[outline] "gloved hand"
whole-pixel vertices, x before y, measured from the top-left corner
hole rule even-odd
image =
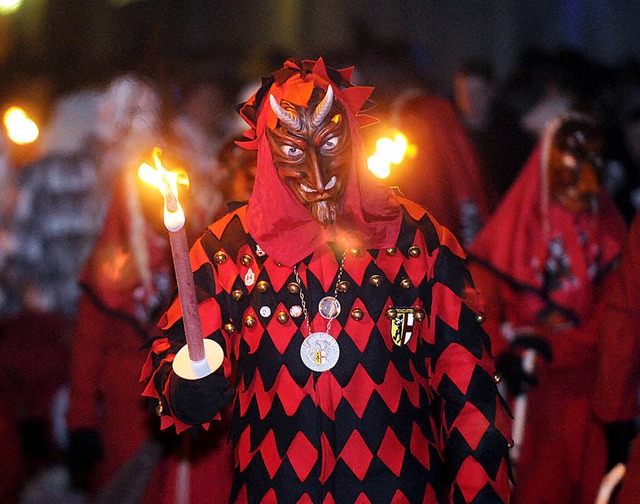
[[[532,349],[549,363],[552,359],[552,352],[549,343],[541,337],[530,334],[523,334],[515,338],[511,343],[508,349],[496,358],[496,369],[502,376],[509,392],[514,397],[526,392],[538,384],[535,374],[525,371],[523,367],[523,350]]]
[[[211,420],[234,396],[234,392],[229,386],[229,382],[222,374],[214,373],[196,380],[186,380],[172,373],[169,384],[169,399],[173,413],[180,420],[190,425],[197,425]]]
[[[607,472],[620,463],[626,464],[629,456],[630,446],[637,433],[637,427],[634,421],[623,421],[610,423],[605,425],[605,432],[607,444]]]
[[[100,435],[95,429],[78,429],[69,433],[69,445],[67,455],[67,465],[69,472],[71,483],[74,488],[85,491],[89,490],[89,485],[91,474],[97,462],[103,458],[104,451]]]

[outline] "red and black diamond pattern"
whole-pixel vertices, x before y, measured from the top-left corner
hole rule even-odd
[[[473,287],[457,242],[422,210],[408,203],[396,249],[347,251],[342,278],[349,287],[337,295],[343,309],[329,330],[340,346],[340,359],[331,370],[317,373],[304,366],[299,349],[308,331],[303,316],[291,316],[291,308],[301,304],[300,295],[287,287],[295,278],[292,269],[278,264],[259,250],[246,229],[243,207],[212,226],[191,251],[204,334],[219,341],[226,350],[225,375],[235,375],[234,419],[231,434],[237,453],[236,474],[231,502],[412,502],[507,502],[509,497],[508,418],[497,391],[488,338],[477,321],[476,315],[464,302],[465,291]],[[334,290],[343,251],[328,244],[297,265],[313,331],[325,331],[327,321],[318,314],[317,301]],[[153,342],[148,375],[156,373],[145,393],[166,399],[165,381],[173,354],[184,344],[178,303],[174,303],[162,322],[168,336]],[[393,344],[387,310],[392,307],[411,307],[424,310],[424,320],[414,322],[413,335],[404,346]],[[179,429],[187,426],[165,415],[164,426],[174,422]],[[254,323],[247,328],[247,317]]]

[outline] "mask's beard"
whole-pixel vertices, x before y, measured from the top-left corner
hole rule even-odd
[[[326,227],[331,224],[334,224],[337,216],[338,206],[336,202],[332,200],[325,200],[316,202],[309,205],[308,208],[313,218],[317,221],[324,227]]]

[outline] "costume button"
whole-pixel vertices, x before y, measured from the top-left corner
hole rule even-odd
[[[383,281],[383,280],[382,276],[378,275],[374,275],[370,277],[369,282],[372,286],[377,287],[381,285]]]
[[[244,319],[243,321],[244,325],[248,328],[251,328],[255,326],[256,325],[256,321],[255,317],[251,315],[247,315]]]
[[[300,286],[295,282],[290,282],[287,286],[288,291],[294,294],[298,294],[300,291]]]
[[[501,383],[502,379],[502,375],[499,372],[495,372],[493,378],[494,378],[494,382],[497,384]]]
[[[479,313],[477,314],[476,315],[476,321],[481,324],[486,320],[486,315],[483,313]]]
[[[283,324],[287,323],[289,319],[289,315],[288,313],[284,311],[279,311],[276,317],[279,323]]]
[[[242,298],[244,294],[242,290],[238,289],[234,290],[231,293],[232,298],[237,301],[241,299]]]
[[[228,258],[227,254],[221,251],[219,251],[214,254],[214,260],[217,264],[221,264],[225,263],[228,259]]]
[[[385,251],[388,256],[393,256],[396,254],[397,250],[394,246],[393,248],[387,248]]]
[[[401,287],[405,289],[408,289],[412,287],[412,283],[410,279],[408,278],[403,278],[400,283]]]
[[[397,313],[396,309],[392,308],[388,308],[385,314],[388,319],[392,320],[396,318],[397,314]]]
[[[425,318],[425,312],[424,310],[420,308],[416,308],[415,311],[415,319],[420,322],[422,322]]]
[[[252,264],[253,263],[253,259],[251,255],[247,254],[244,254],[241,258],[241,262],[244,266],[248,266]]]
[[[162,403],[159,403],[155,408],[155,414],[159,417],[162,415],[163,411],[163,407]]]
[[[362,309],[358,308],[354,308],[351,312],[351,316],[354,320],[359,321],[363,319],[364,315],[364,313]]]
[[[259,292],[264,293],[268,291],[270,287],[269,283],[265,281],[261,281],[257,283],[256,287]]]
[[[508,444],[508,448],[510,449],[514,447],[514,443],[513,441],[509,441]]]
[[[349,291],[350,287],[350,283],[347,281],[341,281],[337,284],[337,288],[338,292],[345,293]]]
[[[421,252],[420,248],[416,246],[411,246],[408,250],[409,256],[413,258],[416,258],[420,256]]]
[[[233,333],[235,330],[235,326],[231,323],[225,323],[223,329],[224,327],[225,332],[226,332],[229,334]]]
[[[355,258],[360,256],[361,254],[361,250],[357,248],[353,248],[349,250],[351,256]]]

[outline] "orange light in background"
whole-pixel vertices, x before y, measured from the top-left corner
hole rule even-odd
[[[22,108],[18,107],[11,107],[4,113],[4,123],[9,139],[20,146],[34,142],[39,137],[39,130],[34,121],[30,119]]]
[[[9,14],[14,12],[18,10],[22,3],[22,0],[0,0],[0,14]]]
[[[406,137],[398,131],[393,138],[387,137],[379,138],[376,143],[376,150],[374,154],[368,158],[368,169],[378,178],[383,179],[388,177],[391,173],[391,164],[396,165],[400,164],[406,155],[415,155],[415,146],[409,144]]]

